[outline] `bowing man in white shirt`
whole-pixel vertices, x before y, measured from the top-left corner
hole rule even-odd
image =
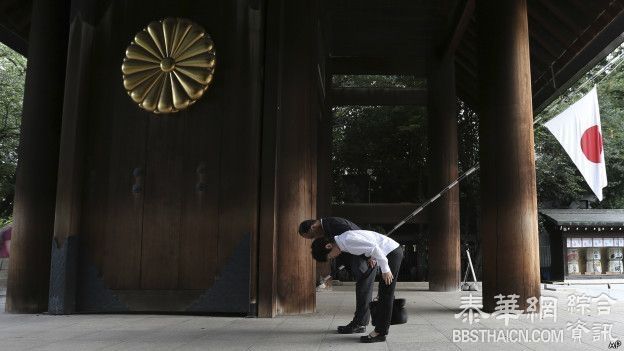
[[[324,262],[329,258],[336,258],[342,251],[357,255],[364,255],[375,259],[382,272],[382,280],[379,284],[379,299],[374,331],[367,335],[360,338],[362,342],[368,343],[385,341],[389,330],[397,276],[403,257],[403,250],[397,242],[390,238],[377,232],[365,230],[350,230],[334,237],[331,241],[325,237],[315,239],[312,245],[312,254],[314,259],[320,262]]]

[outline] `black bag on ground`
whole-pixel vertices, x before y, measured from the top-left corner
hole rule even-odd
[[[408,319],[407,312],[405,308],[406,299],[399,299],[395,298],[393,303],[393,307],[391,321],[390,325],[402,324],[406,323]],[[378,301],[374,300],[369,305],[372,323],[373,326],[376,326],[376,317],[377,313]]]

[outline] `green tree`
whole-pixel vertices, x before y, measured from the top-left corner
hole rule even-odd
[[[16,166],[18,156],[17,151],[19,140],[19,130],[20,126],[26,69],[26,58],[0,43],[0,224],[7,222],[12,213]]]
[[[339,203],[352,202],[418,202],[422,200],[426,188],[427,166],[426,112],[424,108],[411,106],[348,106],[333,108],[333,146],[332,157],[333,201]],[[334,76],[333,85],[343,87],[366,87],[423,88],[425,81],[409,76],[369,76]]]
[[[423,197],[426,181],[426,158],[427,148],[425,112],[422,108],[398,106],[394,107],[343,107],[334,109],[333,148],[332,160],[333,162],[334,202],[369,202],[370,191],[370,202],[417,202]]]

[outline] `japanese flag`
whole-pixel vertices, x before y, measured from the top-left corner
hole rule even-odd
[[[581,173],[594,193],[601,202],[603,198],[602,189],[607,185],[607,181],[598,100],[595,86],[589,93],[560,114],[544,124],[561,144]]]

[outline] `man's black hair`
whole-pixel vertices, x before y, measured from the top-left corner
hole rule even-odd
[[[311,245],[312,255],[315,260],[319,262],[327,262],[327,256],[331,250],[325,247],[328,243],[332,243],[326,238],[322,237],[314,240]]]
[[[317,221],[313,219],[310,219],[302,221],[299,226],[298,232],[300,235],[308,233],[312,225],[312,224],[316,222]]]

